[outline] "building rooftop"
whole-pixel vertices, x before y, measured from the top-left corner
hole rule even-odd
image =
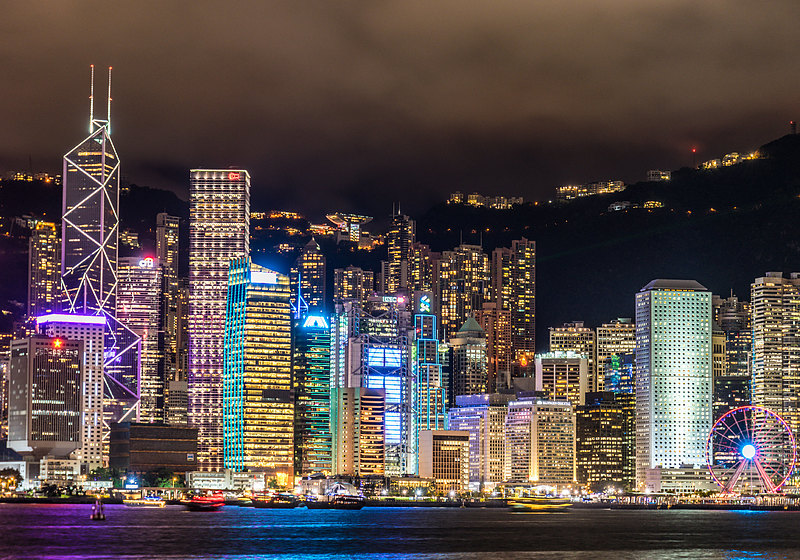
[[[473,332],[478,333],[485,333],[484,329],[483,329],[473,316],[469,316],[458,332],[461,333],[469,333]]]
[[[681,290],[700,291],[708,291],[708,289],[695,280],[667,279],[655,279],[642,288],[640,291],[644,292],[645,291],[661,289]]]

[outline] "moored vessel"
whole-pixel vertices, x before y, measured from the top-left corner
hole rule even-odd
[[[189,511],[216,511],[225,505],[225,499],[223,493],[215,493],[217,494],[203,495],[199,495],[195,496],[190,499],[181,501],[181,504],[185,506]]]

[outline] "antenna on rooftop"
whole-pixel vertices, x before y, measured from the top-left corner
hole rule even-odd
[[[90,107],[89,130],[90,135],[94,130],[93,122],[94,102],[93,98],[94,84],[94,66],[93,63],[90,67]]]
[[[111,86],[112,68],[113,67],[109,66],[108,71],[108,87],[107,110],[107,130],[109,135],[111,132],[111,128],[110,124],[111,120],[111,100],[112,102],[111,93]]]

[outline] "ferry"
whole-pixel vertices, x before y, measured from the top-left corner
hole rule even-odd
[[[297,507],[300,504],[298,499],[294,494],[286,493],[269,492],[258,495],[254,494],[251,498],[253,507],[260,508],[280,508],[284,509]]]
[[[166,502],[161,497],[152,496],[141,498],[123,499],[123,505],[130,507],[159,508],[162,508],[166,506]]]
[[[574,504],[569,498],[564,498],[553,496],[533,496],[529,497],[510,498],[507,502],[509,507],[512,511],[523,512],[556,512],[565,511]]]
[[[341,482],[336,482],[323,496],[307,496],[304,503],[305,506],[310,509],[332,509],[359,510],[363,508],[365,504],[365,499],[356,489],[352,484]]]
[[[181,501],[181,504],[185,506],[189,511],[216,511],[225,505],[225,499],[223,493],[217,493],[209,495],[201,495],[195,496],[190,499]]]

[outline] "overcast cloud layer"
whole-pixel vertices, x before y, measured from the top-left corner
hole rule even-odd
[[[35,169],[59,170],[61,156],[86,133],[88,114],[88,65],[94,63],[100,69],[96,87],[106,87],[102,67],[114,66],[113,134],[129,181],[174,190],[186,196],[189,167],[241,165],[252,172],[256,208],[297,208],[317,217],[331,208],[387,215],[393,199],[418,212],[457,189],[541,199],[550,197],[556,184],[614,178],[632,182],[643,178],[648,168],[674,169],[691,162],[688,149],[696,144],[701,159],[753,148],[787,132],[787,120],[799,117],[800,1],[757,2],[738,0],[683,1],[455,0],[330,1],[326,2],[107,2],[7,2],[0,18],[0,171],[27,167],[29,155]]]

